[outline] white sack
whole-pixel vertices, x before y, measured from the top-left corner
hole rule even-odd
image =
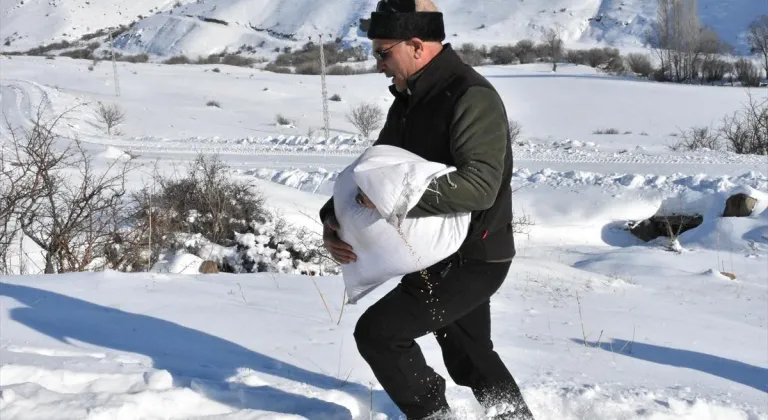
[[[410,219],[405,219],[406,213],[414,208],[434,178],[453,172],[456,168],[426,160],[404,149],[392,146],[379,145],[370,148],[338,176],[334,186],[334,201],[335,213],[340,225],[339,237],[351,245],[357,257],[357,262],[342,265],[342,272],[347,291],[348,302],[353,304],[387,280],[426,268],[446,258],[457,251],[466,237],[470,220],[470,213],[459,213]],[[355,201],[359,187],[377,207],[369,210]]]

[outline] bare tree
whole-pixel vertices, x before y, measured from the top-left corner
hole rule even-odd
[[[347,119],[360,133],[364,137],[368,139],[371,133],[380,127],[384,114],[381,108],[377,105],[373,103],[362,103],[353,107],[350,112],[346,115]]]
[[[91,158],[76,139],[61,150],[57,145],[64,139],[54,131],[63,114],[49,121],[44,120],[41,108],[33,122],[33,127],[22,137],[16,137],[22,164],[30,168],[35,192],[18,211],[18,220],[22,233],[43,250],[45,258],[44,272],[48,274],[84,270],[98,258],[104,255],[104,250],[116,227],[120,225],[126,176],[136,166],[130,161],[115,160],[102,172],[96,172]]]
[[[751,93],[749,93],[749,100],[746,106],[742,110],[724,118],[722,127],[719,131],[725,140],[729,149],[735,153],[744,154],[768,155],[768,99],[759,100],[755,99]]]
[[[764,69],[768,78],[768,15],[761,15],[754,20],[750,25],[748,29],[747,39],[751,48],[753,53],[759,53],[763,55],[764,63]]]
[[[701,53],[703,29],[698,16],[697,0],[657,0],[658,4],[657,18],[652,24],[647,39],[660,60],[661,64],[660,72],[678,82],[690,81],[695,78],[697,70],[697,57]]]
[[[123,123],[125,119],[125,113],[118,105],[114,104],[107,106],[100,101],[96,110],[98,120],[105,126],[108,135],[112,135],[112,129]]]
[[[760,83],[760,72],[759,67],[756,66],[752,60],[742,57],[733,64],[733,68],[736,74],[736,78],[743,86],[752,87],[758,87]]]
[[[563,58],[563,42],[561,34],[562,32],[562,27],[558,25],[545,31],[542,37],[542,41],[547,54],[553,67],[553,72],[556,72],[557,68],[557,63]]]
[[[702,62],[701,69],[702,80],[714,85],[715,82],[721,82],[727,74],[733,71],[733,64],[717,57],[708,57]]]
[[[660,60],[660,72],[665,75],[669,66],[668,50],[670,47],[672,37],[670,19],[670,0],[657,0],[657,14],[656,18],[652,23],[646,35],[646,40]]]
[[[686,131],[682,131],[678,143],[671,147],[672,150],[677,151],[695,151],[703,149],[720,150],[720,140],[721,136],[719,132],[708,127],[695,127]]]
[[[508,128],[511,141],[514,144],[517,140],[522,130],[520,123],[514,120],[509,119],[508,122]]]
[[[514,51],[521,64],[532,63],[536,61],[536,54],[534,50],[534,43],[530,40],[525,39],[517,42],[514,47]]]
[[[631,71],[643,77],[647,77],[653,73],[654,69],[653,65],[648,55],[639,53],[629,53],[626,58],[627,65]]]
[[[22,151],[21,134],[19,130],[15,128],[4,117],[6,128],[8,133],[9,141],[0,146],[0,274],[12,274],[9,252],[14,241],[20,230],[20,226],[17,219],[20,209],[28,206],[30,201],[37,197],[40,191],[40,179],[35,177],[34,168],[26,164]]]

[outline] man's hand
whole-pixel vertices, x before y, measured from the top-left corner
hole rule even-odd
[[[376,209],[376,207],[375,206],[360,188],[358,188],[358,193],[355,199],[357,203],[369,209]]]
[[[352,247],[348,244],[339,238],[337,232],[339,228],[338,222],[334,214],[331,212],[324,221],[323,226],[323,238],[325,247],[336,261],[342,264],[346,264],[355,262],[357,257],[352,251]]]

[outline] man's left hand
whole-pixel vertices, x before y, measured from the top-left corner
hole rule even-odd
[[[365,194],[358,187],[358,193],[356,197],[356,201],[360,204],[369,209],[373,209],[377,208],[375,206]]]

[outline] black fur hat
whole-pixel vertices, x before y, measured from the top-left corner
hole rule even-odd
[[[367,35],[368,39],[390,39],[403,40],[413,38],[419,38],[425,41],[443,41],[445,37],[443,14],[439,12],[416,12],[415,0],[382,0],[378,2],[376,11],[372,12]]]

